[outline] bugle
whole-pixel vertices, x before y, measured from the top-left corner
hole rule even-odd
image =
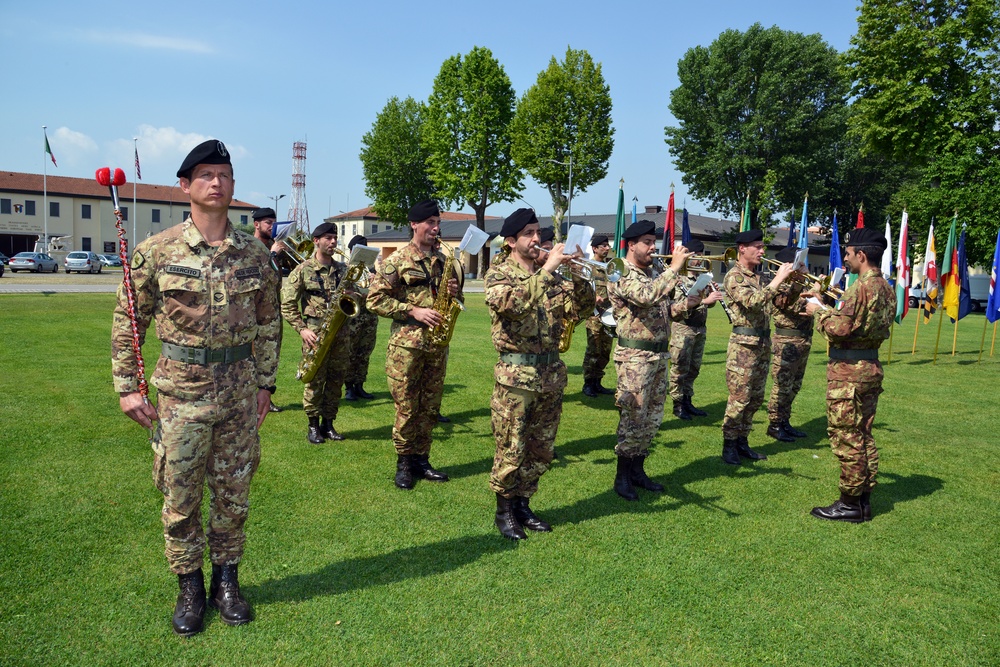
[[[599,272],[605,274],[606,280],[613,283],[619,281],[623,274],[624,264],[620,259],[614,259],[605,263],[596,260],[580,259],[573,258],[570,262],[578,268],[577,273],[586,280],[591,280],[595,272]],[[550,251],[536,244],[534,247],[543,252],[547,253]]]
[[[810,288],[817,283],[820,285],[820,293],[835,300],[840,300],[843,296],[844,290],[838,287],[830,285],[830,276],[818,277],[803,271],[795,270],[792,275],[792,280],[804,285],[806,288]],[[783,263],[774,259],[763,257],[762,260],[773,270],[779,269]]]
[[[711,271],[711,262],[718,261],[727,264],[731,263],[737,259],[738,254],[735,248],[727,248],[722,255],[693,255],[689,257],[684,267],[686,271],[698,272],[702,273]],[[663,260],[671,260],[674,254],[653,254],[652,257]]]

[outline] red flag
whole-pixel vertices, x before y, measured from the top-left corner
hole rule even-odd
[[[858,212],[856,228],[862,228],[864,227],[863,204],[861,208],[860,206]]]

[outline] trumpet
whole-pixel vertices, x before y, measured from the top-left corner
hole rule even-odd
[[[816,283],[820,284],[822,294],[836,300],[840,300],[843,296],[844,290],[838,287],[830,285],[830,280],[831,276],[818,277],[808,273],[800,271],[794,271],[792,280],[809,287]],[[772,270],[776,270],[781,267],[782,262],[774,259],[763,257],[762,261],[766,263]]]
[[[572,259],[571,263],[577,267],[579,267],[576,272],[584,279],[590,281],[593,277],[594,273],[601,273],[605,274],[606,280],[612,283],[618,282],[626,269],[622,260],[616,258],[604,263],[595,260],[579,259]],[[532,247],[546,253],[550,251],[536,244]]]
[[[737,259],[738,254],[735,248],[727,248],[723,254],[719,255],[694,255],[689,257],[685,265],[684,270],[699,273],[711,272],[711,262],[718,261],[727,264],[731,263]],[[652,254],[653,258],[664,260],[671,260],[674,254]]]

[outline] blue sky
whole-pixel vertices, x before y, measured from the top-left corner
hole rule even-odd
[[[856,1],[775,0],[759,3],[729,0],[598,3],[513,0],[498,6],[472,2],[281,3],[221,0],[210,3],[80,3],[76,2],[0,3],[0,62],[4,63],[0,170],[39,173],[43,166],[42,124],[59,164],[50,174],[90,178],[98,166],[121,166],[132,179],[133,137],[137,137],[144,183],[173,185],[177,168],[190,147],[211,136],[223,140],[233,152],[238,199],[265,206],[274,195],[290,194],[293,141],[308,140],[307,201],[313,227],[326,216],[368,205],[359,155],[361,138],[391,95],[426,100],[443,60],[485,45],[503,65],[519,97],[553,56],[561,59],[567,46],[588,51],[601,64],[612,94],[615,144],[607,178],[574,197],[573,213],[614,213],[619,179],[624,178],[626,199],[638,198],[639,205],[666,204],[673,181],[679,208],[688,194],[664,141],[663,127],[675,123],[668,109],[670,91],[677,86],[676,64],[688,48],[709,44],[726,28],[744,30],[754,23],[820,35],[835,48],[844,51],[856,29]],[[546,191],[528,177],[522,198],[545,216],[552,212]],[[487,214],[505,216],[523,202],[493,204]],[[692,213],[709,213],[705,205],[686,198]],[[288,196],[278,204],[279,218],[287,214]]]

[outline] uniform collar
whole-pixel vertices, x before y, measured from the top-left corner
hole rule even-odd
[[[189,217],[183,224],[183,237],[186,243],[193,249],[203,244],[207,247],[211,247]],[[238,249],[242,249],[247,245],[247,240],[239,235],[235,234],[232,224],[227,219],[226,235],[223,241],[218,248],[220,250],[232,246]]]

